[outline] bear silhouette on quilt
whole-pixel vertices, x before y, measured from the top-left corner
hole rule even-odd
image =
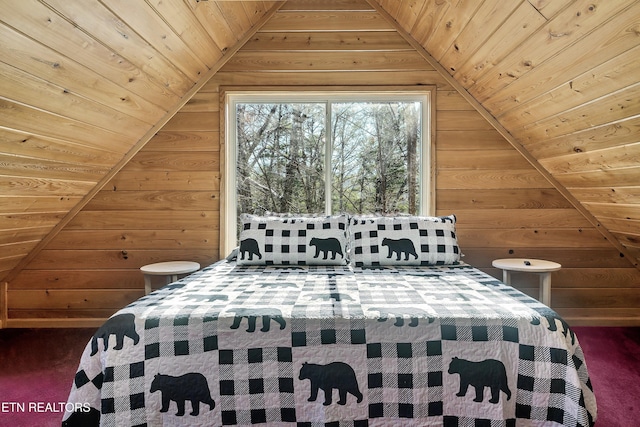
[[[490,359],[477,362],[461,359],[457,357],[453,357],[448,370],[448,374],[459,374],[460,378],[460,385],[459,392],[455,395],[461,398],[465,396],[470,385],[475,388],[475,402],[483,402],[484,387],[489,387],[491,391],[490,403],[498,404],[500,396],[500,391],[505,392],[508,401],[511,396],[511,392],[508,386],[508,380],[505,367],[501,361]]]
[[[183,416],[185,413],[185,401],[190,400],[192,407],[192,411],[189,415],[196,416],[200,414],[200,402],[208,404],[210,411],[214,409],[215,403],[211,396],[207,380],[201,373],[188,373],[180,376],[173,376],[160,374],[156,374],[151,384],[150,391],[152,393],[160,390],[162,404],[160,412],[168,412],[171,401],[175,401],[178,409],[176,416]]]
[[[363,399],[363,395],[359,389],[356,375],[352,367],[345,363],[341,362],[333,362],[326,365],[315,364],[304,362],[300,370],[299,377],[300,380],[310,379],[311,387],[311,393],[308,401],[312,402],[316,400],[318,396],[318,390],[323,390],[325,398],[323,405],[328,407],[332,402],[332,393],[333,389],[338,389],[339,395],[338,405],[346,405],[348,392],[357,398],[359,404]]]
[[[92,338],[91,345],[91,356],[95,355],[98,350],[98,338],[102,338],[104,343],[104,350],[108,350],[108,343],[111,335],[115,335],[116,339],[116,344],[113,350],[121,350],[124,345],[124,337],[128,337],[133,340],[133,344],[137,345],[140,339],[140,338],[136,331],[134,322],[135,316],[130,313],[122,313],[114,316],[108,319],[96,332]]]
[[[262,317],[262,327],[260,330],[263,332],[269,332],[271,320],[273,320],[279,324],[281,330],[286,327],[286,322],[282,315],[281,309],[273,308],[234,308],[233,311],[235,314],[234,320],[230,328],[235,329],[239,328],[243,318],[247,318],[248,324],[247,332],[255,332],[257,317]]]

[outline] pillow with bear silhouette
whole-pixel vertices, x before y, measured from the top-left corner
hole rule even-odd
[[[347,231],[348,219],[346,215],[312,217],[308,216],[259,216],[248,214],[241,214],[241,224],[240,241],[237,257],[237,265],[347,265]]]
[[[354,216],[350,218],[349,231],[350,260],[356,266],[403,265],[419,266],[424,265],[446,265],[459,264],[461,255],[457,240],[455,227],[456,219],[455,215],[439,217],[399,216],[392,217],[384,216]]]

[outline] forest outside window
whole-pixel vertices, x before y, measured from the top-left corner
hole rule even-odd
[[[334,214],[338,213],[361,214],[371,213],[424,215],[432,213],[430,156],[431,136],[431,91],[333,92],[230,92],[226,94],[226,105],[225,206],[224,213],[229,246],[235,244],[235,223],[241,213],[261,214],[265,212],[312,213]]]

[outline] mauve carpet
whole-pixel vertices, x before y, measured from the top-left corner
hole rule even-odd
[[[39,427],[60,426],[63,408],[71,386],[81,353],[93,333],[94,329],[0,329],[0,427]],[[640,427],[640,328],[606,327],[573,327],[584,351],[598,405],[598,420],[595,427]]]

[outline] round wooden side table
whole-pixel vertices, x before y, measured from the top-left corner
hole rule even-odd
[[[497,259],[492,262],[492,265],[503,270],[503,282],[507,284],[511,284],[511,272],[518,272],[534,273],[538,274],[540,279],[539,300],[545,305],[550,306],[551,298],[551,272],[556,271],[561,269],[561,264],[547,260],[516,258],[508,258],[506,259]]]
[[[168,284],[174,281],[178,280],[178,275],[191,273],[200,269],[200,263],[189,261],[170,261],[168,262],[163,262],[150,264],[142,266],[139,270],[144,274],[145,286],[145,294],[149,294],[151,291],[151,284],[152,276],[166,276],[166,283]]]

